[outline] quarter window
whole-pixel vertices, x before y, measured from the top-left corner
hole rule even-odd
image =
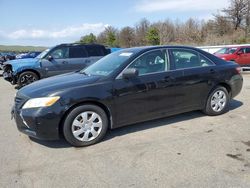
[[[154,50],[156,51],[149,52],[143,55],[134,61],[128,68],[135,68],[139,71],[139,75],[144,75],[146,74],[160,72],[168,70],[169,68],[168,58],[165,50]]]

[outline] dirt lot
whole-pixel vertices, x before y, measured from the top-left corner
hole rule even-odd
[[[17,132],[14,121],[10,121],[10,111],[16,90],[0,76],[0,184],[0,188],[9,187],[214,187],[237,188],[250,187],[250,74],[244,74],[244,87],[241,94],[232,101],[230,107],[230,112],[221,116],[215,117],[204,116],[201,112],[193,112],[158,120],[126,127],[109,132],[104,141],[96,145],[85,148],[76,148],[69,146],[64,140],[52,142],[37,141]]]

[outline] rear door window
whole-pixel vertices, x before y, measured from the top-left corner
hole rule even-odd
[[[83,58],[87,57],[87,53],[84,47],[70,47],[69,52],[69,58]]]
[[[250,47],[249,47],[247,48],[246,49],[246,53],[248,53],[249,55],[250,51]]]
[[[209,59],[195,51],[187,49],[173,49],[171,50],[172,60],[176,69],[182,69],[196,67],[202,67],[214,65]]]

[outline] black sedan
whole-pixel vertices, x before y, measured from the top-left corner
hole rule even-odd
[[[49,140],[57,139],[63,136],[71,144],[75,146],[86,146],[97,143],[103,138],[107,130],[135,123],[164,117],[195,110],[201,110],[208,115],[219,115],[225,113],[228,109],[229,101],[241,92],[243,80],[240,71],[240,67],[236,64],[232,62],[227,62],[201,50],[195,48],[178,46],[158,46],[156,47],[148,47],[125,49],[111,54],[103,58],[87,68],[81,71],[66,74],[38,81],[19,90],[16,95],[12,114],[20,131],[32,137]]]

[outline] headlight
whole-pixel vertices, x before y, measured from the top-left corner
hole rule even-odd
[[[31,99],[26,102],[22,108],[23,109],[34,108],[43,107],[47,107],[51,106],[59,100],[61,98],[58,96],[54,96],[56,97],[49,97],[37,98]]]

